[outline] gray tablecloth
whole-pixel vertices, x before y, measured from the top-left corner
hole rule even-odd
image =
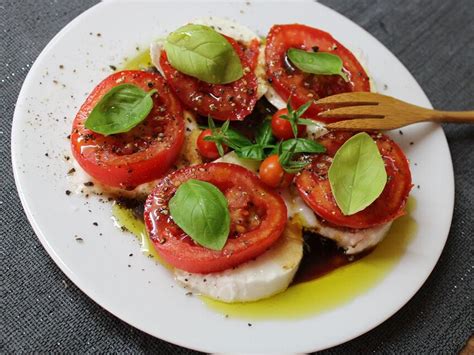
[[[113,352],[189,353],[190,351],[154,338],[135,329],[103,310],[71,283],[53,262],[38,241],[23,212],[14,184],[10,159],[10,135],[14,106],[22,83],[35,58],[54,35],[71,20],[97,2],[93,0],[81,1],[34,1],[0,0],[0,35],[0,107],[0,153],[1,175],[0,193],[1,267],[1,352]],[[394,353],[453,353],[459,351],[473,331],[473,306],[472,294],[474,215],[474,126],[462,125],[444,125],[453,159],[456,182],[456,199],[453,222],[447,244],[434,271],[425,284],[412,300],[390,319],[372,331],[350,342],[327,351],[339,354],[361,352]],[[322,1],[361,25],[388,47],[408,68],[422,86],[435,107],[455,110],[474,109],[474,4],[473,0],[361,1]]]

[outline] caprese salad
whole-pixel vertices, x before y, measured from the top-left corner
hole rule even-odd
[[[143,70],[126,70],[113,73],[95,87],[75,117],[70,138],[76,171],[90,191],[115,197],[138,200],[143,206],[143,217],[149,237],[157,253],[173,267],[176,280],[189,290],[226,302],[247,302],[269,297],[284,290],[292,283],[304,254],[304,237],[333,240],[344,255],[356,255],[374,248],[386,235],[393,220],[402,215],[412,184],[407,158],[395,142],[381,132],[358,132],[326,131],[323,123],[334,120],[317,116],[324,108],[316,104],[317,99],[343,92],[372,90],[367,72],[353,54],[327,32],[301,24],[278,24],[271,27],[266,38],[261,38],[247,28],[232,21],[210,17],[192,22],[176,29],[166,37],[151,44],[150,54],[153,67]]]

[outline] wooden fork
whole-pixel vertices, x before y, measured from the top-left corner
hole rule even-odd
[[[424,108],[401,101],[392,97],[374,93],[364,92],[350,92],[326,97],[317,101],[316,104],[326,106],[328,110],[324,111],[319,114],[320,117],[349,119],[325,125],[329,129],[356,130],[390,130],[406,126],[414,123],[426,121],[462,123],[460,122],[474,123],[474,111],[441,111]]]

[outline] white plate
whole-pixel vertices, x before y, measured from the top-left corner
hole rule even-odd
[[[116,65],[136,53],[135,46],[145,48],[151,40],[196,17],[211,15],[233,18],[264,35],[274,23],[303,23],[324,29],[361,56],[380,91],[429,108],[430,102],[409,72],[384,46],[361,28],[332,10],[314,2],[253,2],[249,5],[244,3],[200,2],[113,1],[99,4],[75,19],[56,36],[43,51],[31,69],[20,93],[15,112],[12,133],[12,158],[17,187],[27,215],[38,237],[50,255],[68,277],[98,304],[128,323],[161,339],[190,348],[210,352],[304,352],[324,349],[349,340],[375,327],[400,309],[422,285],[434,267],[445,243],[451,222],[454,192],[452,164],[447,143],[441,127],[434,124],[421,124],[403,130],[405,135],[393,135],[410,158],[414,184],[421,186],[411,191],[418,205],[412,216],[418,222],[418,231],[400,261],[382,281],[362,295],[335,309],[303,319],[258,321],[250,328],[247,321],[225,317],[205,307],[197,297],[187,297],[183,289],[176,285],[167,271],[139,253],[136,241],[113,226],[109,204],[100,203],[98,199],[64,195],[69,187],[66,177],[68,166],[63,156],[69,155],[68,135],[73,117],[89,91],[110,72],[109,64]],[[75,241],[74,235],[82,236],[84,243]]]

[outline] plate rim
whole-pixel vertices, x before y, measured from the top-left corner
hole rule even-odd
[[[36,71],[42,59],[50,50],[73,26],[98,8],[116,2],[129,4],[150,3],[166,3],[172,1],[161,0],[157,1],[143,0],[135,2],[131,0],[111,0],[99,2],[81,13],[63,27],[48,43],[39,54],[26,76],[17,99],[13,116],[11,132],[11,161],[15,184],[23,209],[37,237],[46,251],[60,269],[81,291],[102,308],[126,323],[152,336],[179,346],[200,351],[209,351],[210,347],[203,348],[189,345],[177,338],[163,337],[153,334],[138,323],[124,319],[117,311],[110,309],[92,287],[88,287],[68,266],[56,252],[39,226],[34,217],[27,199],[23,191],[19,175],[20,157],[17,151],[18,143],[20,142],[19,121],[20,109],[18,103],[24,101],[28,84],[31,79],[32,73]],[[447,148],[447,157],[450,167],[446,182],[450,185],[450,200],[448,206],[451,212],[448,216],[449,223],[445,232],[446,236],[442,246],[436,256],[436,262],[430,267],[423,280],[418,287],[404,297],[393,310],[371,324],[369,328],[359,332],[355,332],[331,342],[327,342],[325,346],[316,350],[324,350],[350,341],[372,330],[390,318],[404,307],[424,285],[438,263],[447,241],[452,224],[452,220],[454,211],[455,195],[454,172],[449,145],[444,131],[439,123],[434,125],[441,130],[443,142]],[[325,10],[342,17],[361,30],[369,37],[387,50],[391,56],[410,76],[431,107],[431,103],[424,91],[417,81],[399,58],[392,53],[383,43],[357,23],[340,13],[325,5],[318,2],[317,5],[325,8]],[[307,347],[301,351],[315,351],[314,347]],[[239,3],[234,0],[230,2]]]

